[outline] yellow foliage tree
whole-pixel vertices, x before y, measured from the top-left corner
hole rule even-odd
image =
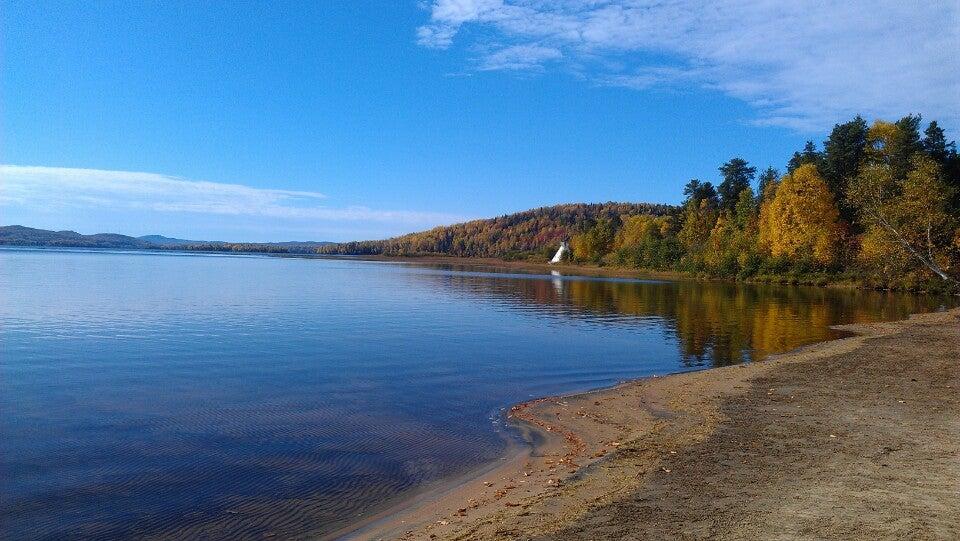
[[[666,216],[662,217],[647,215],[633,215],[621,217],[622,225],[616,235],[614,246],[615,249],[642,245],[643,241],[653,235],[663,237],[669,234],[671,225],[671,218]]]
[[[771,201],[765,202],[761,210],[759,239],[760,245],[774,257],[786,257],[829,265],[835,261],[840,235],[839,214],[829,189],[813,163],[801,166],[781,180]]]
[[[685,257],[688,265],[696,266],[702,263],[702,256],[710,235],[717,221],[718,213],[706,200],[702,200],[698,206],[688,205],[684,211],[682,228],[678,234],[678,239],[685,249],[687,253]]]
[[[901,183],[897,181],[891,166],[881,164],[865,166],[850,187],[849,196],[868,227],[862,241],[860,259],[886,271],[902,273],[908,260],[915,260],[946,281],[957,281],[947,273],[951,266],[950,245],[956,219],[948,210],[952,190],[941,179],[941,170],[938,164],[928,157],[918,155],[911,161],[912,168]]]

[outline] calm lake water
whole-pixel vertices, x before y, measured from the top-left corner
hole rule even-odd
[[[790,287],[592,279],[499,272],[489,269],[271,257],[0,249],[0,537],[7,539],[168,537],[261,538],[269,533],[284,538],[334,530],[425,484],[499,458],[508,446],[501,420],[502,408],[531,397],[608,385],[622,379],[750,361],[836,335],[829,324],[901,318],[909,313],[940,308],[944,299],[897,294]]]

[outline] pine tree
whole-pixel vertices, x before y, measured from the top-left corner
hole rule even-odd
[[[838,203],[842,218],[849,223],[853,220],[854,211],[845,202],[845,193],[848,182],[858,174],[859,168],[864,158],[867,141],[868,126],[865,120],[859,115],[851,121],[841,124],[836,124],[828,138],[824,143],[824,154],[822,174],[828,186]]]
[[[712,206],[717,206],[718,202],[718,198],[716,190],[711,182],[702,182],[698,179],[692,179],[685,185],[683,193],[686,196],[685,205],[693,204],[695,206],[699,206],[700,202],[706,200]]]
[[[721,166],[719,170],[723,176],[723,180],[720,184],[718,190],[721,208],[732,211],[736,205],[740,194],[745,188],[749,188],[757,169],[749,166],[748,162],[738,157],[730,160]]]
[[[947,209],[954,214],[960,216],[960,158],[957,151],[955,142],[947,141],[944,131],[936,121],[931,121],[925,131],[921,145],[923,152],[940,165],[942,177],[947,187],[952,191],[953,195]]]
[[[944,130],[940,127],[936,121],[931,121],[924,132],[924,137],[920,144],[924,152],[942,166],[956,150],[955,142],[947,142]]]
[[[804,148],[802,152],[795,152],[793,156],[789,161],[787,167],[787,172],[791,173],[801,166],[807,164],[812,164],[820,168],[823,157],[821,153],[818,151],[814,142],[808,140],[805,144]]]
[[[775,193],[775,187],[779,177],[779,172],[774,167],[769,167],[759,176],[758,196],[757,194],[758,206],[761,204],[766,197],[771,196]],[[770,191],[768,188],[772,189],[774,191]]]

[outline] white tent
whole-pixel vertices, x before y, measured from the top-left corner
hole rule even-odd
[[[550,262],[551,264],[560,263],[564,257],[570,250],[567,242],[563,241],[554,256]]]

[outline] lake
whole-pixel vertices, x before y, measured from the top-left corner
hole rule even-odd
[[[297,537],[333,531],[438,480],[463,473],[501,457],[516,437],[503,424],[504,408],[532,397],[605,386],[624,379],[754,361],[806,344],[839,336],[829,325],[902,318],[912,312],[934,310],[954,301],[906,294],[765,285],[605,279],[529,274],[492,268],[253,256],[66,250],[0,249],[0,537],[12,539],[197,537],[230,538]]]

